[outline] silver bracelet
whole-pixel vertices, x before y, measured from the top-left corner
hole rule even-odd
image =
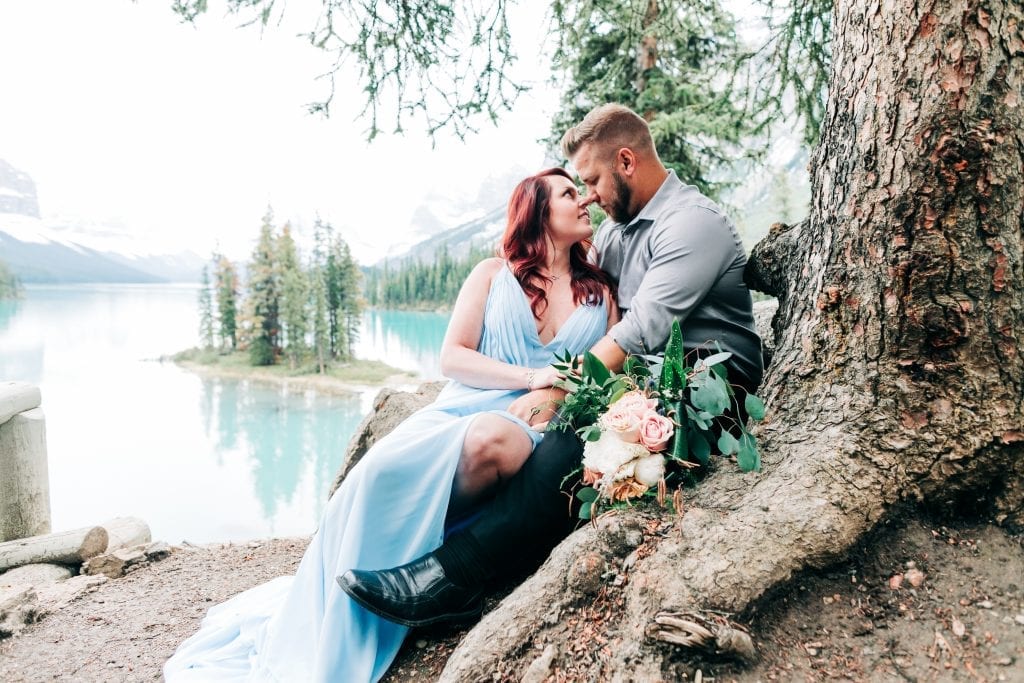
[[[528,391],[533,391],[533,383],[535,378],[536,372],[534,369],[529,369],[527,372],[527,385],[526,387]]]

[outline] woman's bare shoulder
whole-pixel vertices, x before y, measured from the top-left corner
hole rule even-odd
[[[492,275],[498,271],[502,267],[506,266],[506,261],[499,257],[488,257],[479,262],[475,267],[474,270],[480,270],[489,274]]]
[[[487,292],[494,278],[505,264],[505,260],[495,257],[491,257],[483,260],[475,266],[467,277],[462,286],[464,292],[468,288],[472,290]]]
[[[471,273],[470,277],[474,279],[482,279],[491,280],[506,264],[505,260],[497,257],[490,257],[483,260],[475,266]]]

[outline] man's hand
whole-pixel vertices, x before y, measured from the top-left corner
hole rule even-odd
[[[555,411],[566,394],[564,390],[557,388],[550,387],[531,391],[516,399],[508,408],[508,412],[526,422],[538,431],[543,431],[549,421],[554,415]]]

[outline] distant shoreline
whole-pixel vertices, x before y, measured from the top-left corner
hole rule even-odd
[[[250,366],[247,361],[247,354],[238,351],[228,354],[192,348],[159,360],[172,362],[186,370],[207,377],[258,381],[300,391],[309,390],[332,395],[347,394],[357,394],[372,388],[398,388],[419,384],[421,380],[413,372],[401,370],[375,360],[354,359],[345,363],[336,363],[329,367],[327,374],[318,374],[313,365],[306,363],[294,369],[289,368],[287,362],[269,366]]]

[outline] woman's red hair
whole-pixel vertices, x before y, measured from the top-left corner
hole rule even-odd
[[[547,262],[548,252],[547,232],[550,212],[551,189],[545,177],[560,176],[573,180],[564,168],[554,167],[540,172],[521,181],[513,191],[508,204],[508,219],[499,254],[507,260],[516,278],[529,298],[534,317],[538,319],[547,306],[546,292],[541,285],[548,279],[540,273]],[[596,304],[602,301],[606,291],[611,291],[612,283],[606,273],[587,260],[592,240],[586,239],[572,245],[569,252],[573,297],[576,304]]]

